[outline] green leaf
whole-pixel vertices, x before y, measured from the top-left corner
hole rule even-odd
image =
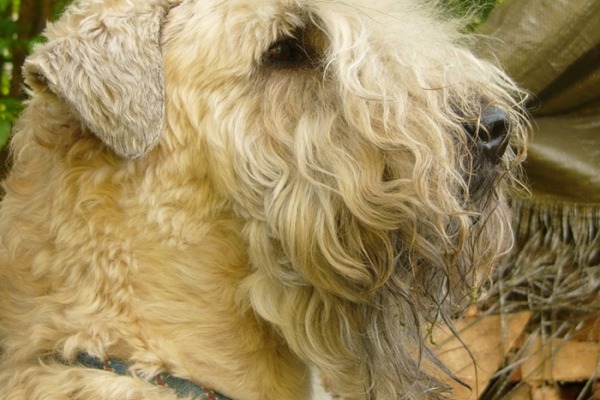
[[[9,121],[4,120],[0,120],[0,148],[5,147],[3,146],[7,143],[11,133],[12,125]]]
[[[14,0],[0,0],[0,12],[3,12],[7,10],[10,5],[12,5],[13,1]]]
[[[9,98],[0,99],[0,149],[4,146],[10,137],[13,123],[15,122],[19,115],[22,110],[23,106],[21,102],[17,100]]]
[[[17,118],[19,113],[22,111],[23,107],[21,101],[11,98],[2,98],[0,101],[0,120],[13,120]]]
[[[504,0],[443,0],[444,4],[450,11],[450,12],[459,17],[466,17],[470,20],[469,24],[465,27],[465,31],[471,31],[473,30],[487,19],[489,15],[496,6]]]

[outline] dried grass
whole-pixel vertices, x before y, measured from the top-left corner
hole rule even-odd
[[[561,379],[566,379],[560,371],[573,371],[573,365],[561,365],[557,355],[563,347],[574,341],[593,343],[598,353],[600,329],[600,205],[562,204],[549,201],[533,201],[529,199],[514,199],[516,245],[514,252],[507,262],[496,272],[493,280],[487,287],[485,298],[481,305],[484,315],[517,313],[526,310],[531,311],[531,319],[519,347],[507,358],[504,366],[495,374],[489,387],[480,398],[487,400],[508,398],[509,391],[513,391],[526,381],[531,385],[540,387],[557,385]],[[597,363],[586,382],[582,382],[583,389],[575,398],[583,400],[589,397],[600,370]],[[540,357],[547,362],[538,363],[536,368],[531,369],[532,357]],[[595,360],[599,360],[597,354],[587,354]]]

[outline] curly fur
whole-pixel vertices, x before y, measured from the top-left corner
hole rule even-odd
[[[168,1],[87,0],[74,4],[47,32],[48,42],[38,47],[24,68],[33,94],[11,141],[15,167],[4,184],[7,193],[0,212],[0,347],[0,399],[171,399],[173,395],[136,377],[122,377],[57,362],[57,356],[70,361],[80,352],[128,360],[142,377],[164,370],[213,388],[235,399],[311,399],[310,367],[316,367],[326,378],[329,390],[352,399],[442,398],[446,387],[421,369],[421,357],[433,357],[423,342],[425,324],[455,314],[475,296],[480,282],[511,246],[510,216],[505,199],[506,188],[518,182],[517,164],[524,158],[525,123],[520,112],[523,95],[499,69],[469,52],[467,40],[429,3],[414,0],[358,2],[296,0]],[[504,109],[510,122],[510,146],[497,163],[483,157],[465,126],[478,126],[488,106]],[[294,36],[307,52],[307,64],[284,66],[266,63],[265,52],[280,39]]]

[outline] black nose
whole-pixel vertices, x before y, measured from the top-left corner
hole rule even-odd
[[[471,125],[466,128],[476,142],[477,147],[483,156],[487,157],[492,162],[497,163],[506,151],[508,144],[508,136],[510,128],[510,124],[508,114],[504,111],[496,107],[488,107],[483,112],[480,118],[479,124],[475,127]]]

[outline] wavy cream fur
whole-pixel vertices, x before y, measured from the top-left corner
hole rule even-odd
[[[427,324],[456,313],[472,299],[479,283],[512,245],[505,193],[524,154],[524,123],[519,111],[522,94],[498,68],[473,56],[452,23],[441,18],[435,8],[423,1],[199,0],[81,0],[47,31],[48,42],[38,47],[25,67],[32,98],[16,127],[12,147],[14,163],[0,211],[0,399],[174,399],[172,392],[145,383],[141,377],[164,371],[190,379],[238,400],[301,400],[313,398],[310,368],[316,367],[326,379],[326,389],[351,399],[441,398],[446,388],[421,369],[421,357],[431,357],[423,340]],[[512,131],[510,147],[497,164],[483,160],[463,126],[476,124],[490,105],[507,111]],[[285,68],[265,64],[264,53],[276,40],[298,34],[317,54],[310,66]],[[80,352],[129,361],[141,378],[124,377],[67,364]]]

